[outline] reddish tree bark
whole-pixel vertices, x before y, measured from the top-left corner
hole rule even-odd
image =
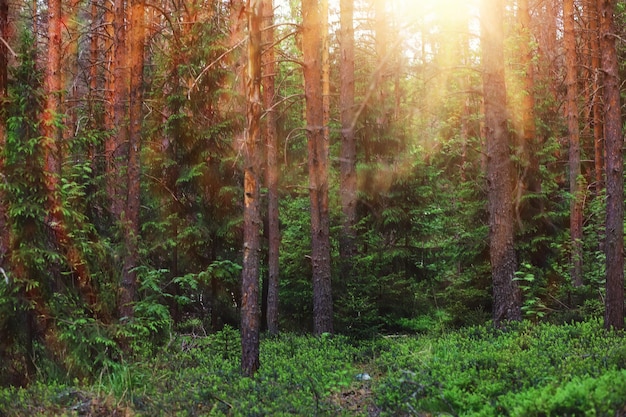
[[[606,238],[605,242],[606,260],[605,328],[610,329],[624,329],[624,237],[623,222],[624,218],[623,173],[623,142],[620,106],[620,91],[614,17],[616,0],[600,0],[600,35],[601,67],[604,74],[604,126],[606,157]]]
[[[261,110],[261,32],[262,0],[247,0],[249,38],[248,43],[248,58],[246,79],[247,115],[247,131],[245,137],[244,162],[244,231],[241,316],[242,324],[242,371],[245,376],[253,376],[259,366],[259,338],[260,326],[259,293],[260,234],[262,224],[260,212],[260,185],[262,165],[261,128],[260,124]]]
[[[279,332],[278,312],[279,290],[279,254],[280,240],[278,184],[279,179],[278,156],[278,141],[276,119],[276,113],[273,107],[275,100],[275,73],[274,32],[273,25],[274,21],[273,0],[263,0],[262,4],[263,22],[263,44],[262,67],[263,101],[265,112],[266,160],[267,164],[266,173],[266,182],[268,190],[268,254],[267,309],[266,315],[267,329],[270,334],[275,335]]]
[[[328,154],[329,144],[324,138],[324,103],[322,87],[322,50],[323,46],[322,31],[323,26],[320,8],[316,0],[302,0],[302,45],[304,64],[305,102],[308,157],[312,247],[311,257],[313,288],[313,329],[315,334],[333,333],[333,314],[331,282],[328,195]]]
[[[124,189],[122,181],[122,172],[124,172],[127,159],[128,139],[128,116],[127,112],[129,96],[129,78],[127,40],[127,9],[125,0],[114,0],[113,27],[115,34],[115,40],[112,46],[112,67],[113,85],[111,101],[112,109],[113,132],[107,136],[105,144],[107,188],[107,194],[110,200],[110,209],[114,219],[120,221],[125,202]]]
[[[482,0],[481,5],[481,37],[485,126],[487,163],[488,202],[490,234],[490,255],[493,285],[493,313],[494,323],[498,326],[505,320],[521,320],[521,294],[514,278],[517,266],[514,244],[514,226],[512,166],[510,156],[510,139],[506,101],[506,89],[504,73],[503,22],[503,0]]]
[[[577,62],[574,5],[574,0],[564,0],[563,4],[564,24],[564,40],[566,60],[566,84],[567,92],[566,109],[569,140],[569,184],[571,197],[570,210],[571,267],[570,271],[573,286],[579,286],[583,285],[582,268],[582,242],[583,232],[582,228],[583,218],[582,208],[583,196],[578,183],[581,172],[581,160],[580,140],[577,99],[578,94],[576,60]]]
[[[121,317],[134,317],[133,303],[137,287],[137,277],[136,268],[139,264],[138,240],[139,234],[140,182],[141,166],[140,162],[142,125],[144,55],[146,26],[145,21],[145,7],[144,0],[132,0],[130,10],[130,45],[128,65],[130,69],[130,99],[128,111],[129,129],[128,163],[127,176],[127,195],[125,209],[123,218],[126,253],[122,275],[119,310]]]

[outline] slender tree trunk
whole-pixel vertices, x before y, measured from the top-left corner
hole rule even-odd
[[[601,53],[599,44],[600,40],[598,24],[600,19],[599,10],[600,0],[590,0],[590,6],[592,10],[590,14],[590,30],[591,44],[590,51],[592,57],[591,62],[593,80],[592,83],[592,117],[594,144],[595,191],[598,196],[604,188],[604,139],[602,110],[602,95],[601,90],[603,83],[603,77],[601,69],[600,55]]]
[[[616,0],[600,0],[600,44],[602,67],[604,75],[604,90],[605,120],[604,127],[606,154],[606,239],[605,243],[606,257],[606,267],[605,328],[624,329],[624,237],[623,222],[624,218],[623,177],[623,142],[620,106],[620,92],[614,18]]]
[[[114,90],[115,86],[115,41],[117,24],[115,20],[115,13],[114,6],[108,1],[104,1],[104,57],[104,111],[103,119],[105,131],[110,134],[114,131],[114,108],[115,94]],[[107,135],[105,142],[105,162],[106,164],[105,173],[109,173],[111,169],[111,161],[114,149],[113,147],[114,141],[111,135]],[[107,177],[106,188],[107,186],[107,193],[110,189],[110,179]]]
[[[528,192],[533,195],[540,195],[542,191],[541,176],[539,170],[539,162],[536,151],[541,148],[541,143],[536,134],[534,91],[534,52],[532,48],[533,38],[528,0],[519,0],[518,7],[518,20],[521,39],[520,44],[520,53],[521,63],[524,73],[522,80],[524,92],[521,103],[521,146],[523,154],[523,173],[517,188],[515,213],[521,228],[523,226],[521,208],[524,197],[524,192]],[[533,217],[543,210],[541,201],[534,199],[526,199],[530,203],[536,203],[531,206],[532,213],[526,213],[526,218]]]
[[[563,0],[564,26],[564,41],[566,58],[567,120],[569,139],[569,184],[571,197],[570,208],[571,267],[571,274],[572,284],[577,287],[583,285],[582,268],[582,220],[582,207],[583,195],[578,184],[581,173],[581,155],[577,99],[578,95],[576,61],[577,61],[576,48],[574,5],[574,0]]]
[[[4,43],[0,43],[0,178],[5,178],[5,154],[7,130],[7,125],[6,102],[8,95],[8,72],[9,52],[7,47]],[[0,268],[6,267],[5,261],[7,260],[10,242],[10,233],[7,215],[8,212],[7,201],[3,188],[0,187]],[[0,0],[0,34],[5,41],[9,43],[9,4],[8,0]]]
[[[50,0],[48,7],[48,38],[46,71],[44,81],[44,87],[46,99],[41,119],[42,144],[44,155],[48,218],[46,220],[59,246],[63,251],[69,266],[84,299],[91,307],[95,305],[96,297],[92,284],[89,270],[81,252],[74,243],[66,222],[60,188],[62,154],[61,149],[61,143],[62,133],[57,122],[59,116],[61,112],[60,100],[62,87],[61,61],[62,41],[62,14],[61,0]]]
[[[342,265],[342,279],[346,280],[352,275],[353,265],[353,259],[356,254],[356,232],[355,228],[357,219],[356,207],[357,203],[356,147],[356,140],[354,128],[355,106],[355,48],[353,15],[354,5],[354,0],[340,0],[340,69],[340,104],[341,134],[342,140],[341,144],[340,171],[340,198],[343,218],[339,249]]]
[[[145,20],[145,7],[144,0],[131,0],[130,15],[130,45],[128,66],[130,70],[130,97],[128,117],[129,123],[129,141],[127,179],[127,195],[124,216],[124,230],[126,253],[122,275],[119,310],[121,317],[133,318],[134,314],[133,302],[137,288],[137,277],[136,268],[139,264],[138,239],[139,235],[140,185],[141,163],[140,165],[142,124],[143,116],[142,108],[143,104],[143,85],[145,34],[146,27]]]
[[[98,94],[98,76],[99,40],[100,36],[99,23],[99,0],[91,0],[91,5],[90,16],[91,20],[90,41],[89,79],[89,83],[88,106],[90,119],[95,122],[98,116],[96,113],[95,99]]]
[[[280,240],[278,184],[279,179],[278,158],[278,141],[276,119],[276,113],[273,107],[275,100],[275,73],[276,69],[274,47],[274,29],[272,28],[274,21],[273,0],[263,0],[263,44],[264,52],[262,56],[263,76],[262,80],[263,88],[263,100],[265,111],[266,158],[267,162],[266,177],[268,192],[268,238],[269,242],[268,255],[267,310],[266,316],[268,332],[273,335],[279,334],[278,312],[279,290],[279,254]]]
[[[114,220],[120,221],[124,205],[124,188],[122,184],[122,174],[126,169],[128,142],[128,119],[129,79],[126,19],[127,9],[126,0],[114,0],[114,7],[113,26],[115,33],[115,41],[113,47],[112,73],[113,77],[112,117],[114,132],[107,137],[105,145],[107,182],[107,193],[111,204],[110,208]]]
[[[302,35],[303,54],[304,62],[305,104],[307,131],[308,159],[312,246],[313,306],[314,334],[333,333],[333,314],[331,282],[328,195],[328,153],[329,145],[324,138],[324,102],[321,82],[322,78],[322,56],[323,40],[322,34],[323,26],[320,8],[316,0],[302,0],[302,12],[303,16]]]
[[[512,166],[510,156],[510,138],[506,105],[506,90],[504,72],[503,25],[503,0],[482,0],[481,5],[481,43],[483,64],[483,81],[487,166],[488,199],[490,234],[490,254],[493,284],[493,311],[494,323],[498,326],[505,320],[521,320],[521,295],[514,276],[517,267],[514,243],[513,188],[512,175]]]
[[[246,81],[247,111],[247,129],[245,137],[244,162],[244,230],[241,315],[242,319],[242,371],[245,376],[253,376],[259,366],[259,342],[260,322],[259,297],[260,235],[262,224],[260,212],[260,191],[262,156],[260,120],[261,114],[261,40],[262,0],[247,0],[249,38],[248,43],[248,56]]]
[[[522,102],[522,139],[527,153],[530,153],[531,146],[535,140],[536,131],[534,105],[534,85],[533,52],[531,48],[532,41],[531,22],[529,7],[529,0],[519,0],[519,22],[522,40],[520,43],[520,54],[524,71],[523,81],[524,91]]]

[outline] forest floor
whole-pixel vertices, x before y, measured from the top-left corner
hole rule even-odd
[[[239,332],[231,327],[209,336],[175,335],[166,345],[156,348],[144,347],[142,353],[130,358],[109,359],[91,367],[91,375],[80,379],[49,375],[25,388],[0,388],[0,417],[31,416],[88,416],[92,417],[177,416],[499,416],[626,416],[626,344],[621,333],[603,331],[599,319],[562,325],[521,323],[499,331],[487,325],[429,334],[397,335],[357,341],[341,336],[313,336],[288,334],[261,340],[261,369],[254,378],[242,378],[239,369]]]

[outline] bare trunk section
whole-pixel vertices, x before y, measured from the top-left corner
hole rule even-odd
[[[302,28],[302,40],[304,65],[306,126],[307,134],[310,204],[311,217],[312,255],[311,254],[313,287],[313,328],[314,334],[333,333],[333,312],[331,282],[329,221],[328,200],[328,153],[329,145],[324,136],[324,102],[321,82],[322,78],[323,40],[322,32],[323,28],[322,18],[318,2],[313,0],[302,0],[303,23]]]
[[[513,186],[512,175],[512,166],[510,156],[510,138],[506,105],[506,89],[504,73],[503,32],[503,0],[482,0],[481,5],[481,36],[485,125],[487,160],[488,201],[490,233],[490,254],[493,284],[493,312],[494,322],[497,327],[505,320],[521,320],[521,294],[513,276],[517,268],[514,244]]]
[[[572,284],[577,287],[583,285],[582,268],[582,231],[583,215],[582,211],[583,193],[579,186],[579,177],[581,173],[581,155],[577,100],[578,90],[577,86],[576,53],[576,46],[574,6],[574,0],[563,0],[564,26],[564,40],[566,60],[566,80],[567,96],[566,109],[569,140],[569,184],[571,197],[570,208],[571,272]]]
[[[259,299],[260,239],[262,222],[260,212],[260,189],[262,162],[261,131],[260,120],[262,108],[261,87],[261,42],[262,0],[248,0],[247,6],[249,39],[246,81],[247,115],[247,127],[245,137],[244,160],[244,229],[241,318],[242,324],[242,371],[245,376],[252,376],[259,369],[259,342],[260,322]]]
[[[624,329],[624,237],[623,222],[624,218],[623,173],[623,140],[620,107],[620,94],[614,18],[616,0],[600,0],[600,35],[601,65],[604,76],[604,98],[605,112],[604,127],[606,154],[606,239],[605,244],[606,260],[605,328],[610,329]]]
[[[140,227],[139,222],[140,200],[141,142],[143,114],[142,110],[143,102],[143,83],[145,36],[146,29],[144,0],[132,0],[130,10],[130,44],[128,65],[130,70],[130,99],[128,111],[129,129],[128,163],[127,176],[127,196],[123,219],[126,253],[122,275],[119,309],[120,317],[132,318],[134,314],[134,308],[133,304],[137,288],[137,277],[136,268],[139,264],[138,240]]]
[[[599,10],[600,0],[590,0],[590,6],[592,9],[590,13],[590,28],[591,46],[590,46],[592,74],[593,78],[592,85],[592,117],[594,146],[595,191],[598,196],[604,188],[604,139],[602,110],[602,93],[603,77],[601,69],[600,54],[599,18]]]
[[[276,113],[273,107],[275,100],[275,73],[276,69],[274,47],[274,32],[273,25],[274,21],[273,0],[263,0],[262,4],[263,22],[263,50],[262,60],[263,76],[262,80],[263,88],[263,101],[265,113],[266,159],[267,163],[266,174],[266,182],[268,190],[268,238],[269,242],[268,253],[267,310],[266,317],[268,334],[276,335],[279,331],[278,311],[279,291],[279,254],[280,240],[278,184],[279,179],[278,156],[278,137],[276,121]]]

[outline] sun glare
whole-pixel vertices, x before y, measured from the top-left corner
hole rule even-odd
[[[400,22],[407,24],[418,22],[427,22],[436,20],[451,23],[466,20],[470,17],[476,15],[477,5],[477,0],[376,0],[384,2],[387,7],[389,12]]]

